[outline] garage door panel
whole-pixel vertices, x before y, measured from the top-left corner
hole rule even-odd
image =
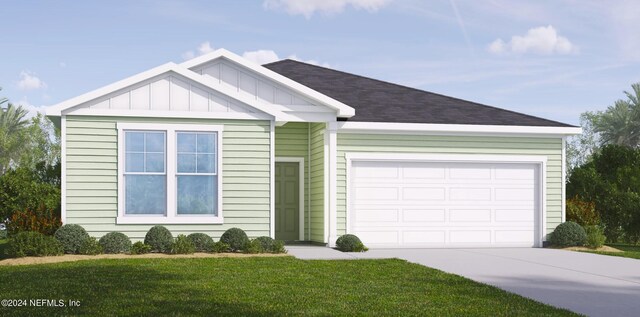
[[[382,162],[366,162],[354,161],[349,179],[350,204],[348,225],[350,232],[359,236],[365,244],[374,247],[407,247],[426,246],[435,247],[458,246],[534,246],[536,237],[536,209],[539,205],[537,166],[532,164],[470,163]]]

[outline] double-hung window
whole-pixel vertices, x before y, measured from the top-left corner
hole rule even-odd
[[[119,140],[118,165],[119,169],[118,214],[117,222],[125,224],[214,223],[222,223],[221,196],[221,165],[222,149],[221,142],[222,126],[206,125],[187,125],[127,123],[118,123]]]

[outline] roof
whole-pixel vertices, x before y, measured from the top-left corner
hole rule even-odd
[[[438,124],[498,125],[521,126],[562,127],[572,127],[571,125],[520,113],[404,86],[301,62],[287,59],[263,65],[267,68],[354,108],[355,116],[345,120],[360,122],[424,123]]]

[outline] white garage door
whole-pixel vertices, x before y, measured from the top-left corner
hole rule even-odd
[[[348,224],[351,232],[359,236],[365,244],[374,247],[463,247],[534,246],[538,240],[538,211],[540,207],[537,164],[400,162],[396,161],[353,161],[350,176],[350,206]]]

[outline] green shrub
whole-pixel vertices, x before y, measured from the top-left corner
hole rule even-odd
[[[110,232],[100,238],[99,242],[103,249],[105,253],[109,254],[126,253],[130,252],[132,244],[129,238],[125,234],[118,232]]]
[[[44,235],[38,232],[32,232],[24,231],[12,236],[9,240],[7,248],[7,255],[11,257],[40,256],[45,256],[62,255],[64,251],[62,244],[53,237]]]
[[[60,241],[64,249],[65,253],[75,254],[79,253],[80,246],[90,237],[83,227],[79,225],[75,224],[66,224],[59,228],[55,233],[55,238]]]
[[[130,250],[130,253],[133,255],[146,254],[151,252],[152,247],[140,241],[138,241],[133,244]]]
[[[7,230],[0,230],[0,240],[7,239],[8,237],[8,235]]]
[[[59,165],[53,166],[39,164],[36,169],[23,166],[7,172],[0,176],[0,219],[11,219],[12,214],[16,211],[22,211],[29,210],[33,211],[41,209],[50,210],[59,218],[60,210],[60,199],[61,195],[59,179],[60,172]]]
[[[11,235],[24,231],[36,231],[48,235],[53,235],[62,224],[57,211],[40,207],[39,209],[33,210],[25,209],[27,210],[15,210],[7,222],[7,232]]]
[[[229,245],[228,244],[221,241],[219,241],[213,244],[211,252],[216,253],[221,253],[230,252],[231,250]]]
[[[213,247],[214,242],[212,238],[209,236],[203,233],[193,233],[189,235],[188,236],[188,237],[193,243],[195,247],[195,251],[198,252],[211,252]]]
[[[266,236],[262,236],[255,239],[257,241],[260,243],[262,248],[264,252],[272,252],[275,240],[270,237]]]
[[[586,233],[584,229],[579,225],[575,222],[567,221],[557,226],[555,230],[550,234],[549,241],[552,245],[562,247],[577,246],[581,246],[585,244],[587,239]]]
[[[585,226],[584,228],[586,235],[586,245],[590,247],[595,249],[599,248],[603,246],[606,240],[606,238],[604,234],[602,229],[598,226]]]
[[[345,234],[338,238],[336,242],[336,245],[339,250],[345,252],[364,252],[368,250],[357,236],[350,234]]]
[[[237,251],[242,250],[244,246],[248,244],[249,240],[246,234],[242,229],[236,228],[230,228],[224,232],[219,240],[229,245],[230,250],[234,252]]]
[[[192,240],[187,237],[186,235],[181,234],[177,236],[177,237],[172,245],[171,249],[171,253],[174,254],[192,254],[195,252],[196,248]]]
[[[144,243],[152,247],[152,252],[161,252],[166,253],[170,252],[173,242],[173,237],[171,233],[168,229],[163,226],[158,225],[151,228],[147,233],[145,237]]]
[[[251,254],[256,254],[266,252],[263,248],[262,243],[256,239],[252,240],[250,240],[242,249],[244,253]]]
[[[97,255],[102,253],[103,252],[103,248],[96,238],[92,237],[88,238],[90,239],[86,239],[79,249],[79,253],[85,255]]]
[[[277,254],[287,253],[287,251],[285,248],[285,246],[284,241],[280,240],[274,240],[271,251],[272,253]]]
[[[577,223],[582,226],[587,226],[598,225],[600,222],[600,218],[596,211],[595,205],[593,202],[589,202],[581,200],[578,196],[566,200],[566,216],[568,221],[572,221]]]

